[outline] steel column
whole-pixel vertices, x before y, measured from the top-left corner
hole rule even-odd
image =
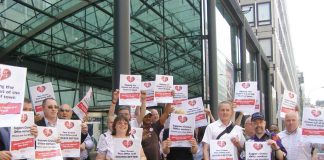
[[[130,74],[130,0],[114,0],[114,60],[115,64],[114,66],[113,87],[114,89],[119,88],[120,74]]]
[[[217,82],[218,84],[218,80],[217,73],[218,75],[217,68],[217,51],[216,30],[216,0],[207,0],[207,11],[208,31],[208,50],[209,62],[208,60],[209,66],[209,82],[210,102],[210,108],[212,113],[214,117],[217,117],[218,94],[218,87]]]

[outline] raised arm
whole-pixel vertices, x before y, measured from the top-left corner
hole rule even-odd
[[[205,107],[204,111],[207,115],[208,116],[210,117],[211,123],[215,122],[215,120],[212,114],[211,113],[210,109],[206,108]]]
[[[172,107],[170,103],[166,104],[164,111],[159,120],[161,125],[164,125],[169,116],[169,114],[173,112],[174,108]]]
[[[113,117],[115,112],[115,108],[119,97],[119,91],[117,88],[112,94],[112,100],[109,110],[108,115],[109,117]]]
[[[136,117],[138,124],[141,124],[145,115],[146,109],[146,91],[141,91],[141,104],[140,111],[140,115]]]

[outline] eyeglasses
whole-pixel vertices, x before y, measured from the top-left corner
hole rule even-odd
[[[70,112],[72,110],[68,109],[60,109],[60,112]]]
[[[50,105],[46,107],[48,107],[48,109],[59,109],[59,106],[55,105]]]

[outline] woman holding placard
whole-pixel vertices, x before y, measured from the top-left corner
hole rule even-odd
[[[126,145],[126,148],[130,148],[131,145],[133,145],[133,142],[131,143],[128,142],[134,140],[130,135],[130,131],[131,127],[129,123],[128,119],[122,116],[117,116],[114,121],[113,123],[111,135],[112,135],[111,138],[107,143],[106,149],[102,152],[98,152],[96,159],[97,160],[114,160],[114,151],[118,150],[117,145],[113,142],[116,142],[120,140],[121,139],[130,139],[132,140],[128,140],[127,143],[123,143]],[[141,146],[140,153],[140,159],[142,160],[146,160],[146,158],[142,148]]]

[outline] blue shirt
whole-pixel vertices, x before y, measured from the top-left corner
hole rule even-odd
[[[266,131],[264,135],[260,138],[259,138],[255,135],[250,138],[251,141],[260,142],[264,142],[270,139],[275,141],[276,143],[280,148],[280,150],[284,152],[286,156],[287,154],[287,152],[283,145],[282,145],[280,137],[274,133],[270,133],[269,131]],[[272,159],[276,159],[275,156],[275,151],[272,151]]]

